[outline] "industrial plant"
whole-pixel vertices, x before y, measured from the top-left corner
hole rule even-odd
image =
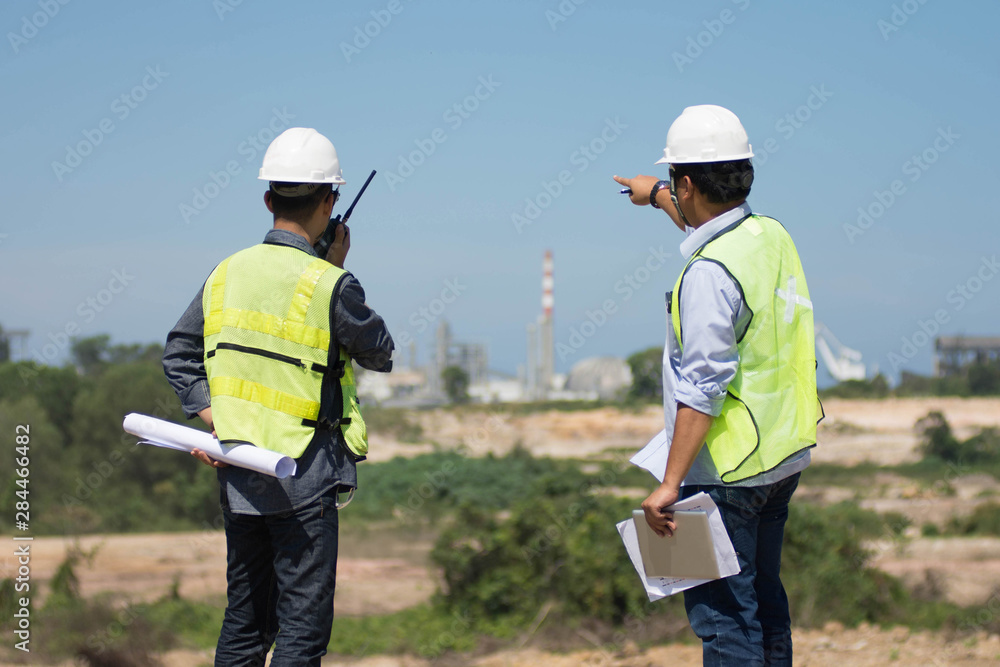
[[[396,359],[392,374],[369,373],[358,370],[359,396],[388,405],[414,406],[440,404],[447,400],[441,373],[448,367],[459,367],[468,379],[468,393],[471,400],[479,402],[520,402],[550,400],[589,400],[614,398],[631,385],[632,377],[628,364],[621,358],[607,357],[584,359],[574,365],[568,374],[556,374],[554,361],[555,351],[553,331],[554,303],[554,263],[552,250],[547,250],[542,258],[541,311],[536,320],[526,325],[526,357],[516,376],[489,368],[487,344],[455,340],[448,322],[442,319],[438,325],[428,361],[422,365],[418,362],[415,342],[410,343],[406,360]]]

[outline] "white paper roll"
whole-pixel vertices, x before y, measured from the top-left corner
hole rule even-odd
[[[197,448],[208,454],[211,458],[282,479],[295,474],[297,467],[295,460],[288,456],[256,447],[250,444],[223,445],[209,433],[149,416],[137,413],[130,413],[124,417],[123,430],[140,438],[140,443],[189,452]]]

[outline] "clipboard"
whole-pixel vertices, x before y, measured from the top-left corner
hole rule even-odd
[[[703,510],[677,510],[673,514],[677,527],[673,537],[659,537],[646,523],[644,511],[633,509],[633,520],[638,539],[642,563],[647,578],[655,578],[712,580],[721,578],[708,513]]]

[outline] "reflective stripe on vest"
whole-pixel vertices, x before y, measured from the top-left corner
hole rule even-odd
[[[740,291],[752,319],[738,341],[739,365],[727,392],[720,415],[714,419],[706,438],[706,445],[723,482],[731,483],[746,479],[775,468],[790,457],[816,444],[816,425],[821,416],[816,387],[816,365],[812,305],[799,257],[790,236],[777,221],[766,217],[752,215],[720,232],[691,257],[677,281],[671,297],[671,318],[676,340],[683,351],[680,309],[680,291],[687,271],[694,261],[712,261],[724,269]]]
[[[359,458],[367,455],[367,434],[356,396],[356,389],[350,357],[341,349],[332,370],[330,366],[330,303],[337,285],[346,272],[326,262],[288,246],[260,244],[225,259],[207,279],[203,299],[206,373],[209,381],[215,430],[222,443],[245,442],[297,458],[306,450],[321,419],[320,410],[324,375],[329,372],[339,376],[344,409],[335,425],[340,427],[350,450]]]

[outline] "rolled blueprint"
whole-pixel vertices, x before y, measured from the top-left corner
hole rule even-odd
[[[139,444],[146,444],[188,452],[198,448],[214,459],[282,479],[296,473],[296,461],[290,457],[246,443],[231,445],[223,445],[214,436],[209,433],[149,416],[137,413],[130,413],[124,417],[123,427],[125,431],[141,438]]]

